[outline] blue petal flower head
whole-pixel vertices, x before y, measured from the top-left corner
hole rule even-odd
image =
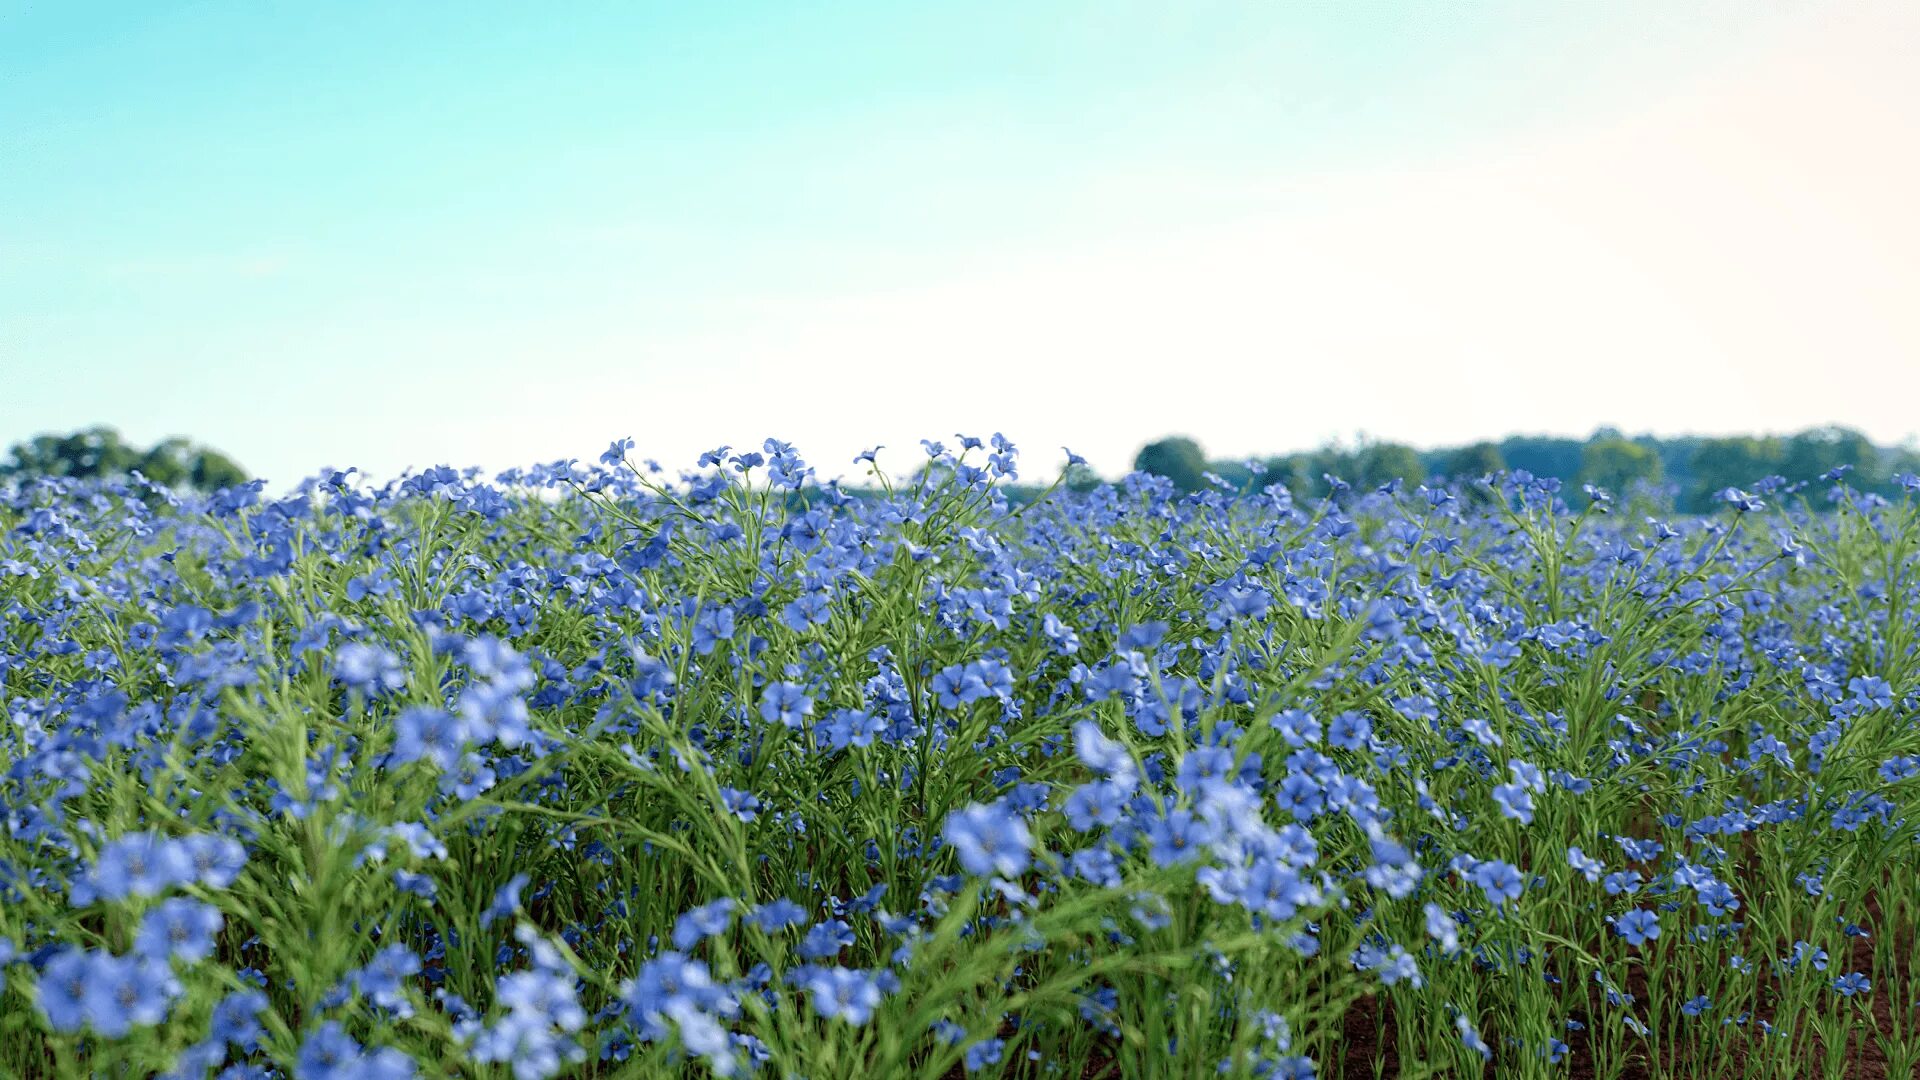
[[[161,963],[136,956],[116,957],[101,953],[91,954],[84,1003],[87,1025],[106,1038],[122,1038],[134,1027],[154,1026],[166,1018],[173,1000],[181,991],[180,985]]]
[[[1524,889],[1524,879],[1518,867],[1500,860],[1488,860],[1477,864],[1470,875],[1471,882],[1479,887],[1496,908],[1503,908],[1506,902],[1519,899]]]
[[[812,715],[813,701],[802,686],[789,682],[773,682],[764,688],[760,702],[760,716],[769,723],[779,723],[790,730],[798,730],[805,724],[805,717]]]
[[[42,966],[37,983],[37,1002],[49,1027],[58,1032],[75,1032],[85,1026],[87,1017],[87,996],[93,976],[93,956],[78,948],[66,947],[54,952]]]
[[[806,920],[806,909],[786,898],[782,897],[757,906],[749,912],[746,919],[765,932],[771,934],[800,924]]]
[[[407,1080],[417,1074],[414,1063],[396,1050],[382,1049],[369,1054],[345,1030],[338,1021],[326,1021],[308,1033],[300,1048],[293,1071],[294,1080]]]
[[[1606,869],[1599,860],[1587,855],[1578,847],[1569,847],[1567,857],[1569,866],[1584,877],[1589,883],[1597,883]]]
[[[1204,853],[1204,848],[1213,838],[1213,831],[1207,823],[1188,810],[1176,809],[1162,816],[1157,817],[1148,825],[1149,855],[1158,866],[1167,867],[1191,861]]]
[[[1352,751],[1365,750],[1372,733],[1371,722],[1365,714],[1354,711],[1345,711],[1334,716],[1328,726],[1328,741],[1337,748]]]
[[[1436,903],[1427,902],[1423,910],[1426,932],[1438,945],[1444,954],[1451,955],[1458,952],[1461,946],[1458,934],[1459,925],[1447,911]]]
[[[998,1037],[985,1039],[968,1046],[962,1059],[966,1073],[973,1073],[1001,1063],[1006,1042]]]
[[[1615,922],[1616,933],[1630,945],[1639,948],[1649,941],[1658,938],[1660,934],[1659,917],[1653,910],[1635,908],[1623,913]]]
[[[703,609],[694,621],[692,632],[692,643],[696,654],[702,656],[710,655],[721,641],[731,640],[735,632],[735,618],[733,610],[726,606],[714,606]]]
[[[1296,708],[1282,711],[1269,720],[1269,726],[1280,734],[1289,747],[1299,748],[1318,744],[1322,735],[1322,728],[1318,719],[1309,711]]]
[[[1521,784],[1497,784],[1492,790],[1492,797],[1504,817],[1518,821],[1523,825],[1532,823],[1534,812],[1534,806],[1531,794]]]
[[[607,449],[601,454],[599,459],[602,464],[611,467],[617,467],[625,460],[627,453],[634,448],[635,443],[632,437],[623,437],[612,442]]]
[[[1490,1048],[1479,1034],[1466,1015],[1460,1015],[1455,1018],[1455,1023],[1461,1042],[1467,1049],[1480,1055],[1483,1060],[1491,1060],[1492,1052]]]
[[[1129,791],[1138,783],[1138,766],[1126,745],[1105,735],[1097,723],[1090,720],[1077,721],[1072,730],[1076,755],[1084,765]]]
[[[151,897],[194,879],[195,867],[191,854],[183,843],[152,832],[141,832],[124,836],[104,846],[85,881],[100,898],[111,900],[123,899],[129,896]]]
[[[675,948],[682,951],[690,950],[701,941],[726,932],[732,924],[732,916],[738,902],[729,897],[724,897],[682,913],[676,920],[672,935],[672,940]]]
[[[520,895],[530,880],[529,875],[522,873],[516,875],[497,889],[492,901],[481,915],[481,927],[487,927],[498,919],[511,917],[520,905]]]
[[[257,1049],[264,1032],[257,1016],[268,1007],[268,1000],[265,994],[257,990],[232,992],[215,1005],[209,1025],[209,1039],[219,1041],[249,1055]]]
[[[334,676],[343,686],[370,696],[378,696],[404,689],[406,685],[406,669],[397,655],[381,647],[359,642],[348,642],[337,649],[334,660]]]
[[[1871,989],[1871,981],[1864,973],[1854,972],[1835,979],[1832,985],[1835,991],[1843,996],[1849,997],[1859,994],[1869,993]]]
[[[870,972],[835,967],[819,968],[809,968],[801,982],[817,1015],[826,1019],[840,1019],[853,1026],[862,1026],[868,1021],[883,999],[883,992],[877,978]]]
[[[1096,781],[1076,788],[1070,795],[1062,808],[1071,828],[1084,833],[1098,826],[1114,826],[1121,820],[1130,797],[1130,788],[1123,787],[1111,781]]]
[[[387,762],[393,766],[405,765],[415,761],[428,760],[442,770],[455,768],[467,745],[466,724],[461,718],[444,709],[432,706],[414,705],[403,709],[393,720],[395,740]]]
[[[517,1016],[537,1022],[541,1028],[551,1027],[570,1033],[582,1030],[588,1018],[577,999],[573,976],[538,970],[517,972],[503,977],[496,984],[496,1000]]]
[[[1031,834],[1024,820],[1001,804],[972,804],[950,814],[945,824],[944,835],[947,842],[956,852],[962,866],[968,873],[979,876],[996,875],[1011,878],[1022,873],[1030,866]]]
[[[135,937],[134,953],[160,963],[176,958],[194,964],[210,956],[224,921],[218,909],[201,901],[175,896],[164,901],[147,912]]]
[[[804,936],[798,950],[802,957],[809,960],[821,960],[834,958],[845,948],[854,944],[854,936],[850,925],[843,920],[833,919],[814,925]]]

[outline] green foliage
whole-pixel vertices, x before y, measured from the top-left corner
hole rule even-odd
[[[1145,445],[1136,457],[1134,464],[1136,470],[1167,478],[1178,490],[1190,492],[1199,490],[1205,483],[1203,475],[1207,468],[1206,460],[1199,444],[1189,437],[1178,436],[1164,439]]]
[[[1850,483],[1856,486],[1873,487],[1885,481],[1886,475],[1881,465],[1881,453],[1862,433],[1848,428],[1835,426],[1804,431],[1787,440],[1784,452],[1784,468],[1788,477],[1795,480],[1812,479],[1840,466],[1851,467]]]
[[[1426,471],[1417,451],[1408,445],[1393,443],[1371,443],[1360,448],[1352,457],[1352,482],[1370,488],[1376,488],[1397,480],[1408,486],[1417,485],[1426,479]]]
[[[1701,439],[1695,446],[1690,464],[1692,479],[1686,500],[1694,507],[1712,506],[1716,493],[1728,487],[1745,487],[1762,477],[1783,473],[1785,468],[1785,443],[1777,437],[1738,436],[1734,437]]]
[[[0,840],[0,1077],[182,1075],[229,993],[258,987],[262,1028],[251,1063],[308,1077],[321,1023],[415,1063],[421,1076],[1110,1077],[1293,1076],[1386,1074],[1389,1032],[1402,1076],[1844,1078],[1849,1054],[1912,1077],[1920,1058],[1911,949],[1920,795],[1920,660],[1911,598],[1920,594],[1920,506],[1764,489],[1766,507],[1652,528],[1628,515],[1570,511],[1545,485],[1514,483],[1486,504],[1358,492],[1337,509],[1125,485],[1009,505],[981,471],[944,463],[870,501],[719,473],[678,487],[568,472],[503,490],[429,477],[376,494],[344,485],[264,505],[145,506],[119,486],[27,485],[0,494],[0,535],[38,534],[0,573],[0,606],[15,613],[0,683],[19,720],[0,741],[0,793],[16,823]],[[214,907],[223,922],[210,952],[143,967],[167,1008],[114,1034],[51,1018],[41,950],[65,945],[106,961],[133,956],[158,889]],[[244,838],[244,859],[223,882],[181,864],[153,888],[104,887],[107,846],[143,835]],[[537,947],[575,1017],[548,1069],[481,1059],[474,1032],[546,1020],[525,987]],[[1021,827],[995,841],[1016,867],[971,868],[954,817],[995,806]],[[810,956],[812,930],[771,930],[740,916],[782,899],[846,939]],[[639,1006],[667,980],[643,975],[670,950],[698,959],[675,1013]],[[812,980],[828,971],[889,980],[855,1020]],[[388,948],[419,954],[426,970],[385,980],[374,965]],[[1366,448],[1301,456],[1288,467],[1357,466]],[[687,914],[730,901],[718,929],[687,935]],[[1379,1034],[1363,1046],[1346,1036],[1364,1015]]]
[[[1501,441],[1498,448],[1510,469],[1528,472],[1536,476],[1571,479],[1579,473],[1584,442],[1578,439],[1537,436],[1513,436]]]
[[[1096,490],[1103,482],[1099,475],[1085,464],[1072,464],[1066,470],[1062,483],[1068,490],[1082,494]]]
[[[170,487],[188,487],[206,492],[243,483],[250,478],[245,470],[225,454],[178,436],[165,439],[145,451],[124,442],[117,430],[104,426],[97,426],[65,435],[41,434],[11,447],[8,461],[0,462],[0,479],[28,479],[45,476],[87,480],[126,477],[136,470],[154,482]]]
[[[1445,454],[1440,472],[1453,480],[1465,481],[1504,471],[1507,467],[1506,460],[1498,446],[1490,442],[1481,442],[1459,448]]]
[[[1591,484],[1617,494],[1626,494],[1636,482],[1655,482],[1661,477],[1660,460],[1654,448],[1616,435],[1597,438],[1583,447],[1578,482],[1583,485]]]

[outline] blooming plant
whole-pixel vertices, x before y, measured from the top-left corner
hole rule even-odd
[[[33,481],[0,491],[0,814],[0,1074],[63,1077],[758,1076],[1372,1076],[1392,1058],[1410,1075],[1841,1076],[1862,1060],[1903,1076],[1920,1069],[1913,948],[1920,884],[1920,507],[1823,481],[1729,490],[1716,517],[1631,517],[1597,494],[1573,510],[1553,482],[1521,473],[1297,504],[1283,487],[1180,495],[1156,477],[1010,497],[1016,449],[1000,437],[929,444],[914,480],[826,483],[785,443],[712,451],[678,478],[629,461],[623,439],[591,467],[565,461],[492,478],[439,467],[376,489],[334,472],[275,500],[257,484],[186,498],[146,482]],[[1378,1019],[1373,1042],[1346,1035],[1357,1008]]]

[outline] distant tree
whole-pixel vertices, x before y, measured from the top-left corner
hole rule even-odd
[[[10,451],[11,460],[0,468],[5,475],[22,477],[37,476],[52,476],[84,479],[125,474],[138,463],[141,452],[125,444],[114,429],[102,425],[64,435],[43,434],[13,446]]]
[[[1501,472],[1507,468],[1506,461],[1498,446],[1490,442],[1480,442],[1462,447],[1442,455],[1442,464],[1439,471],[1450,479],[1461,482],[1469,482],[1489,474]]]
[[[1351,482],[1369,488],[1379,487],[1397,479],[1409,486],[1416,485],[1426,480],[1426,471],[1417,451],[1406,445],[1394,443],[1371,443],[1360,448],[1354,455]]]
[[[1634,440],[1653,449],[1660,461],[1662,481],[1674,491],[1676,498],[1684,501],[1688,493],[1695,489],[1698,483],[1693,467],[1695,452],[1704,440],[1698,436],[1682,436],[1670,438],[1655,438],[1651,436],[1642,436]]]
[[[1193,439],[1185,437],[1171,437],[1147,444],[1136,457],[1133,467],[1138,471],[1165,477],[1179,490],[1189,492],[1199,490],[1205,482],[1203,476],[1207,468],[1206,460],[1200,447]]]
[[[1888,449],[1884,455],[1884,468],[1889,478],[1905,475],[1920,475],[1920,447],[1910,444]]]
[[[1786,444],[1777,437],[1738,436],[1699,439],[1693,450],[1690,482],[1683,492],[1682,508],[1692,512],[1704,512],[1715,507],[1717,493],[1730,487],[1751,488],[1756,480],[1782,472],[1786,455]]]
[[[1358,483],[1359,463],[1355,453],[1334,445],[1328,445],[1314,451],[1305,451],[1268,459],[1257,484],[1261,487],[1277,483],[1283,485],[1297,498],[1311,499],[1326,496],[1331,491],[1325,477],[1331,476],[1352,484]]]
[[[1257,487],[1262,488],[1277,484],[1285,487],[1296,496],[1309,496],[1311,492],[1308,482],[1309,473],[1303,465],[1304,455],[1296,454],[1265,459],[1261,473],[1256,479]]]
[[[204,491],[212,491],[245,483],[252,479],[249,473],[235,461],[218,451],[203,448],[193,456],[189,472],[189,482],[192,487]]]
[[[1063,484],[1069,490],[1080,493],[1090,492],[1101,486],[1103,480],[1090,466],[1083,464],[1073,464],[1068,467],[1065,473]]]
[[[1205,470],[1217,476],[1235,491],[1244,491],[1257,490],[1255,483],[1259,476],[1245,461],[1229,460],[1208,462]]]
[[[1851,485],[1864,488],[1877,486],[1887,479],[1879,449],[1862,433],[1845,427],[1831,426],[1801,432],[1786,440],[1782,472],[1791,481],[1811,481],[1839,466],[1851,466],[1854,472],[1847,479]]]
[[[1593,484],[1617,495],[1625,495],[1636,481],[1655,482],[1661,477],[1660,461],[1654,450],[1644,444],[1612,434],[1602,434],[1587,443],[1582,452],[1577,482],[1583,485]]]
[[[1536,476],[1570,480],[1577,476],[1581,467],[1584,448],[1582,441],[1577,439],[1539,436],[1512,436],[1499,443],[1499,449],[1510,469],[1526,471]]]
[[[102,425],[64,435],[43,434],[10,447],[8,460],[0,463],[0,478],[27,478],[45,476],[91,479],[123,477],[136,470],[151,480],[172,487],[190,487],[206,491],[245,482],[250,476],[228,456],[180,437],[169,438],[144,451],[123,441],[117,430]]]

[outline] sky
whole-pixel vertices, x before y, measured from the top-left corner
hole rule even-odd
[[[1617,0],[1601,3],[1084,3],[852,4],[0,2],[0,443],[105,422],[139,443],[183,433],[283,486],[328,465],[388,476],[438,463],[496,468],[596,455],[617,436],[673,468],[713,446],[791,440],[829,477],[874,443],[896,471],[912,467],[919,438],[1004,432],[1022,446],[1030,476],[1057,469],[1063,444],[1118,476],[1147,439],[1189,433],[1216,459],[1282,452],[1365,437],[1440,446],[1515,432],[1775,433],[1840,422],[1892,443],[1920,433],[1920,5],[1890,0]]]

